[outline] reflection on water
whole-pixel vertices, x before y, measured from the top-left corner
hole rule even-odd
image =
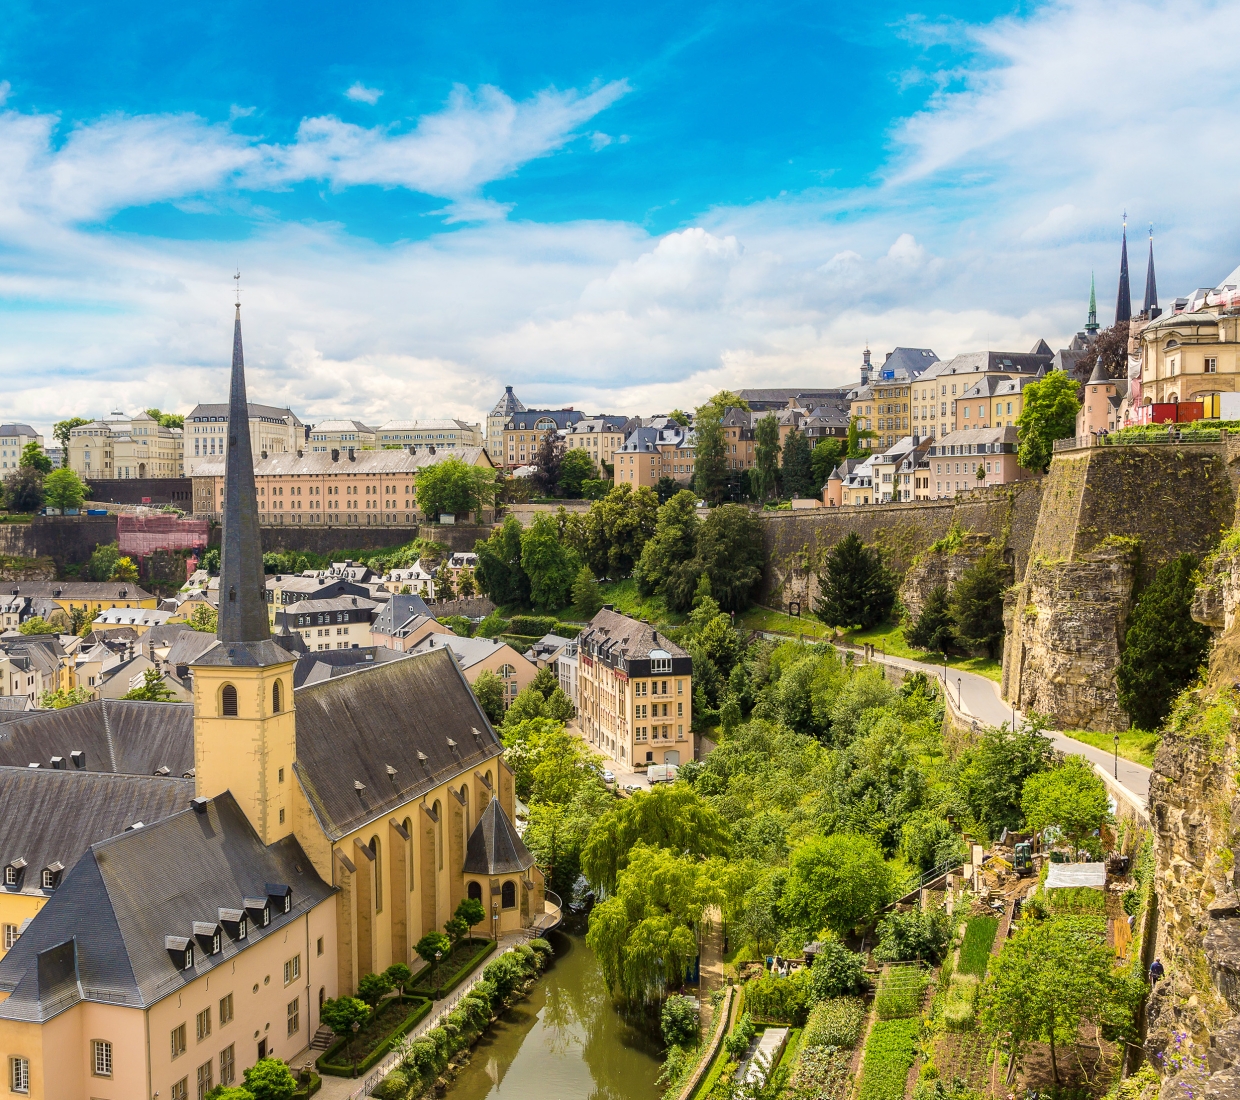
[[[528,998],[503,1015],[475,1046],[471,1063],[459,1073],[448,1100],[656,1100],[661,1093],[655,1084],[661,1062],[659,1044],[652,1036],[625,1023],[614,1009],[603,986],[600,967],[581,936],[554,933],[550,936],[557,958]]]

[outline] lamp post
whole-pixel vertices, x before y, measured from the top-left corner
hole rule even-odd
[[[1115,753],[1114,762],[1114,776],[1118,781],[1118,747],[1120,739],[1119,735],[1115,733],[1114,738]]]
[[[353,1075],[355,1078],[357,1075],[357,1059],[356,1048],[355,1045],[352,1049]],[[360,1022],[355,1020],[351,1026],[354,1039],[360,1028]]]
[[[434,984],[438,987],[439,966],[442,955],[442,950],[437,949],[435,953],[435,959],[436,967],[435,971],[436,979]]]
[[[499,908],[498,903],[493,902],[492,907],[493,934],[492,939],[498,946],[498,936]]]
[[[962,708],[961,695],[962,677],[958,676],[957,681],[958,687],[957,702],[958,708]]]

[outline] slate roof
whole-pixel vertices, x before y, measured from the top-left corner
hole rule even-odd
[[[34,429],[28,425],[17,423],[5,423],[0,425],[0,435],[22,435],[32,437],[37,435]]]
[[[498,639],[476,638],[467,638],[451,633],[432,633],[418,643],[412,651],[420,654],[436,649],[450,648],[462,669],[468,669],[506,648],[515,658],[520,656],[515,649]]]
[[[555,424],[557,429],[564,429],[586,418],[584,413],[572,409],[546,410],[529,409],[516,411],[505,425],[505,430],[528,430],[533,429],[536,422],[543,419],[551,419]]]
[[[536,862],[524,844],[496,798],[491,798],[469,838],[464,865],[464,873],[488,876],[517,873],[526,870]]]
[[[525,407],[513,392],[513,386],[506,386],[505,391],[490,414],[492,416],[511,415],[512,413],[525,411]]]
[[[26,767],[33,762],[49,768],[52,755],[68,759],[74,750],[85,753],[84,771],[151,775],[164,766],[174,777],[192,774],[194,768],[193,713],[192,704],[115,700],[97,700],[62,709],[32,712],[0,726],[0,765]]]
[[[309,651],[299,658],[294,670],[294,687],[298,688],[355,672],[387,662],[406,659],[410,655],[402,651],[379,646],[342,650]]]
[[[104,582],[80,581],[2,581],[0,587],[5,595],[20,595],[35,598],[55,598],[67,600],[89,600],[98,601],[120,599],[138,600],[155,598],[153,594],[148,592],[131,582],[108,581]]]
[[[0,887],[0,891],[50,895],[41,886],[41,871],[55,862],[71,869],[91,845],[116,835],[140,821],[148,825],[187,808],[195,793],[193,780],[44,768],[0,766],[0,805],[5,806],[0,818],[0,866],[9,866],[16,858],[26,859],[26,870],[16,887]]]
[[[247,401],[247,410],[250,419],[264,419],[284,422],[300,427],[305,426],[289,408],[281,408]],[[200,421],[207,418],[213,418],[217,420],[226,420],[231,407],[226,403],[198,404],[185,419],[189,421]]]
[[[916,348],[896,347],[881,364],[873,364],[872,369],[878,375],[871,380],[876,383],[881,382],[882,372],[887,371],[905,372],[909,377],[917,376],[939,361],[938,355],[928,348]]]
[[[320,825],[332,841],[422,795],[444,780],[501,755],[502,746],[451,654],[441,647],[431,652],[362,669],[356,673],[296,689],[297,760],[293,767]]]
[[[985,372],[1013,372],[1034,373],[1042,366],[1049,366],[1052,356],[1042,354],[1030,354],[999,351],[961,353],[950,360],[934,364],[921,377],[926,379],[934,377],[940,378],[952,375]]]
[[[385,604],[372,624],[372,632],[395,637],[396,632],[407,625],[411,619],[421,616],[432,617],[430,609],[423,599],[418,594],[405,594],[395,593]]]
[[[166,663],[173,667],[188,666],[196,663],[201,656],[216,645],[217,640],[214,634],[192,630],[188,630],[177,636],[167,654]]]
[[[334,889],[321,880],[294,837],[265,847],[229,792],[208,801],[201,813],[191,809],[93,845],[69,873],[0,965],[0,991],[12,991],[0,1007],[0,1018],[42,1022],[82,1000],[147,1008],[215,969],[231,962],[241,951],[271,936],[279,936],[311,909],[330,897]],[[273,903],[267,927],[252,919],[245,941],[221,935],[221,952],[211,956],[200,945],[192,970],[178,970],[166,946],[165,936],[194,938],[194,922],[216,925],[220,909],[241,909],[245,898],[267,898],[269,885],[291,888],[290,913]]]
[[[608,609],[603,609],[598,612],[578,638],[581,649],[597,647],[599,651],[606,650],[630,660],[646,659],[653,650],[660,650],[674,657],[688,657],[687,651],[673,643],[664,635],[658,633],[656,627],[648,623],[644,623]]]

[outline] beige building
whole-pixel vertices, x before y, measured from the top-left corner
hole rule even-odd
[[[323,599],[306,599],[275,611],[273,621],[277,632],[290,631],[299,635],[305,643],[308,653],[337,649],[353,649],[372,646],[371,623],[378,605],[373,601],[354,594]]]
[[[305,426],[289,409],[250,403],[248,407],[251,453],[257,458],[279,454],[296,454],[306,447]],[[199,404],[185,417],[185,474],[193,476],[214,457],[223,462],[229,415],[228,404]]]
[[[595,464],[596,475],[601,476],[604,464],[613,465],[615,452],[620,449],[633,429],[639,426],[639,422],[633,418],[618,416],[602,416],[581,420],[569,426],[563,437],[567,450],[581,450],[590,456]]]
[[[433,446],[438,450],[458,450],[485,446],[481,426],[456,419],[430,419],[421,421],[415,420],[402,420],[390,421],[377,429],[378,444],[383,447],[393,447],[417,450]]]
[[[506,386],[505,391],[488,416],[486,422],[485,446],[497,465],[503,464],[504,444],[504,427],[513,415],[526,411],[525,406],[515,395],[512,386]]]
[[[346,449],[350,447],[358,449],[373,448],[377,445],[378,431],[356,420],[331,420],[310,427],[307,443],[304,449],[312,453]]]
[[[930,487],[930,496],[934,498],[950,497],[971,489],[1005,484],[1028,479],[1037,475],[1019,466],[1017,456],[1019,445],[1015,426],[955,431],[937,439],[921,465]]]
[[[578,722],[589,743],[606,756],[630,766],[644,764],[680,764],[695,758],[695,739],[692,730],[692,658],[681,648],[660,635],[654,627],[605,608],[597,614],[578,639]]]
[[[1202,401],[1217,394],[1240,390],[1240,315],[1219,305],[1207,305],[1208,298],[1198,295],[1188,304],[1199,308],[1168,313],[1144,325],[1139,332],[1141,363],[1140,383],[1142,404]],[[1233,273],[1228,282],[1240,277]]]
[[[19,468],[22,451],[27,444],[35,442],[42,451],[44,447],[43,437],[28,425],[15,423],[0,424],[0,477],[7,476],[5,472]]]
[[[691,484],[695,465],[694,436],[691,431],[667,420],[662,427],[636,427],[614,455],[614,481],[615,485],[628,484],[634,489],[644,487],[655,488],[662,477],[669,477],[677,481],[680,486],[687,487]],[[740,431],[734,426],[724,428],[725,439],[732,440]],[[728,410],[730,416],[739,410]],[[750,415],[741,411],[740,416]],[[733,450],[737,444],[731,443]]]
[[[515,413],[504,423],[501,435],[502,442],[497,453],[491,452],[497,465],[510,469],[532,463],[543,439],[548,432],[567,432],[572,426],[585,418],[584,414],[571,409],[555,410],[527,410]]]
[[[464,638],[450,632],[444,633],[430,633],[416,643],[403,646],[407,651],[423,653],[446,648],[451,651],[466,680],[472,684],[483,671],[493,672],[504,683],[504,704],[506,708],[520,692],[530,685],[537,673],[537,666],[500,639]]]
[[[69,467],[83,479],[97,480],[180,477],[185,474],[184,434],[182,429],[164,427],[143,411],[132,418],[114,414],[112,419],[98,420],[70,430]]]
[[[121,608],[142,608],[154,610],[159,602],[158,598],[132,582],[116,581],[23,581],[5,582],[6,594],[9,598],[22,597],[54,603],[69,615],[75,609],[85,610],[93,616],[103,610]]]
[[[403,450],[341,451],[313,454],[278,454],[256,461],[254,471],[261,525],[371,526],[412,526],[419,522],[416,499],[416,473],[421,469],[452,457],[489,470],[492,466],[486,451],[480,447],[454,451],[427,450],[416,452]],[[224,503],[224,463],[218,456],[213,462],[200,465],[194,477],[194,514],[220,517]]]

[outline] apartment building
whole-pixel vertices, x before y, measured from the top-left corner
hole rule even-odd
[[[545,435],[549,432],[565,432],[577,423],[586,418],[584,414],[571,408],[556,410],[528,410],[514,414],[503,425],[499,455],[491,455],[501,467],[511,469],[526,465],[532,462]]]
[[[932,486],[931,495],[936,498],[949,497],[974,488],[1006,484],[1035,476],[1032,472],[1020,467],[1017,461],[1018,441],[1016,427],[969,429],[953,432],[934,441],[926,457],[929,468],[927,475]]]
[[[249,402],[247,408],[249,421],[251,452],[254,456],[268,456],[302,451],[307,443],[305,425],[288,409]],[[227,404],[199,404],[185,419],[185,473],[194,477],[201,466],[208,465],[212,457],[224,458],[226,447],[229,409]]]
[[[458,450],[485,446],[481,425],[468,423],[458,419],[430,419],[426,420],[392,420],[377,429],[378,445],[382,447],[406,447],[415,451],[433,446],[437,449]]]
[[[116,412],[112,417],[70,429],[69,466],[80,478],[92,480],[170,478],[183,476],[185,472],[184,434],[182,429],[164,427],[143,411],[132,418]]]
[[[452,458],[492,470],[489,454],[480,447],[447,452],[430,447],[420,451],[405,450],[337,451],[313,454],[279,453],[257,460],[253,466],[261,525],[372,526],[412,526],[419,521],[416,499],[416,475],[421,468]],[[218,456],[211,462],[200,465],[194,477],[194,514],[218,518],[224,508],[225,462]]]
[[[614,453],[622,447],[630,434],[641,422],[636,418],[604,415],[578,421],[569,425],[563,436],[567,450],[582,450],[593,459],[596,471],[601,472],[604,465],[614,465]]]
[[[34,441],[42,450],[44,446],[43,437],[28,425],[16,423],[0,424],[0,476],[4,476],[3,472],[19,468],[21,455],[25,446]]]
[[[339,450],[353,447],[357,449],[372,448],[378,444],[378,430],[356,420],[330,420],[308,428],[305,450],[312,452],[328,452],[334,449]]]
[[[614,481],[616,485],[627,484],[635,489],[643,487],[654,488],[663,477],[669,477],[686,487],[691,483],[694,465],[694,439],[692,430],[683,427],[672,421],[668,421],[661,427],[636,427],[626,441],[614,454]]]
[[[506,386],[505,391],[486,419],[485,446],[497,462],[501,459],[504,446],[504,428],[514,414],[526,412],[526,407],[514,394],[512,386]]]
[[[379,605],[374,601],[358,595],[347,595],[328,598],[310,598],[279,607],[274,605],[273,623],[278,633],[292,632],[300,636],[309,652],[319,652],[336,649],[353,649],[372,646],[371,625]]]
[[[695,740],[692,730],[692,659],[686,651],[659,634],[655,627],[604,607],[578,638],[578,723],[587,740],[599,752],[626,765],[679,764],[695,758]]]

